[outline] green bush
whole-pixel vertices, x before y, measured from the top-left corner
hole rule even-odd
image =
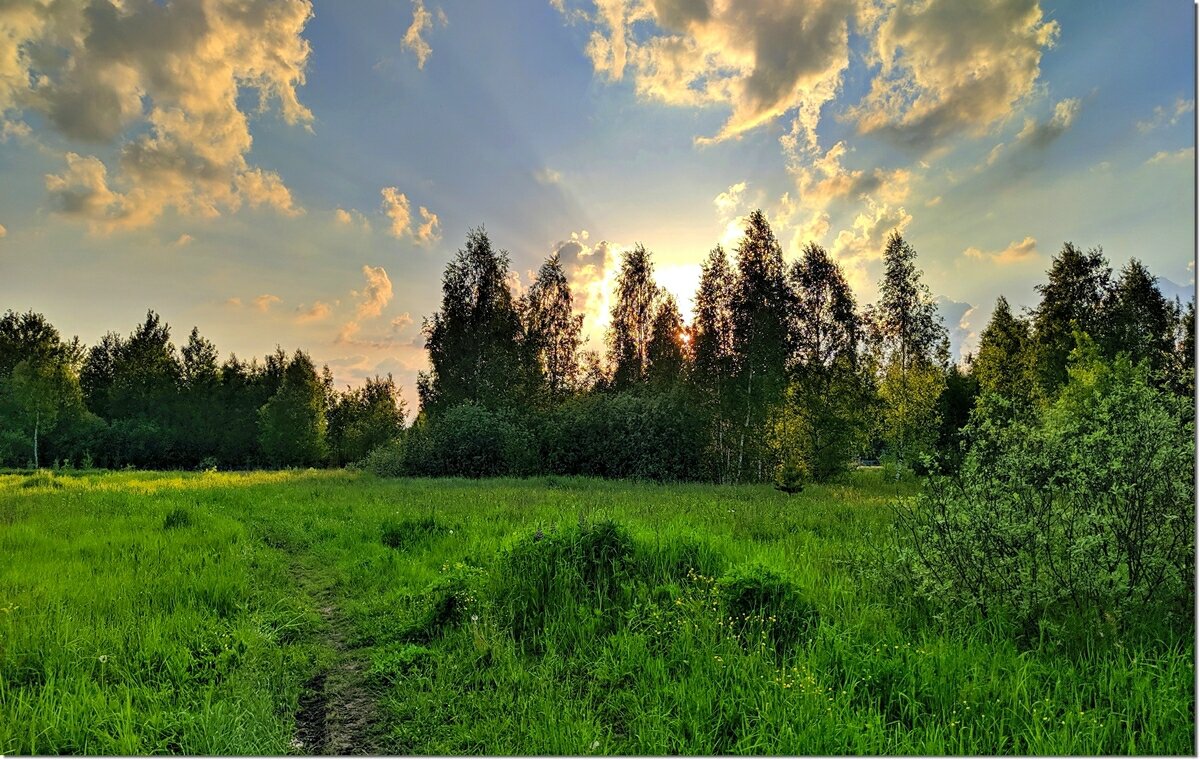
[[[402,436],[372,449],[368,455],[354,466],[379,477],[401,477],[410,473],[406,458],[407,449],[405,440]]]
[[[460,562],[445,569],[443,576],[429,585],[417,605],[413,619],[405,632],[405,638],[410,641],[428,642],[440,634],[445,628],[466,622],[472,614],[477,617],[482,607],[480,601],[484,571]]]
[[[1179,625],[1190,624],[1194,586],[1194,425],[1189,401],[1154,388],[1148,368],[1122,357],[1110,364],[1100,360],[1090,339],[1080,335],[1068,383],[1054,404],[1029,416],[1016,413],[1002,398],[984,397],[967,432],[972,445],[958,476],[932,479],[923,495],[899,514],[908,566],[921,594],[948,609],[967,609],[1016,621],[1029,634],[1064,621],[1064,610],[1115,626],[1172,617]]]
[[[448,409],[435,417],[420,421],[409,433],[406,467],[412,474],[434,476],[491,477],[505,475],[524,475],[532,473],[536,467],[537,448],[533,437],[512,413],[490,409],[470,403]]]
[[[819,620],[819,614],[815,606],[804,597],[795,585],[777,573],[765,567],[756,564],[732,569],[718,580],[717,586],[722,612],[728,625],[748,645],[760,641],[770,641],[776,651],[781,653],[809,637]]]

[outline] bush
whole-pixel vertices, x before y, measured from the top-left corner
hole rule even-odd
[[[406,459],[405,438],[398,438],[375,448],[362,460],[354,466],[380,477],[401,477],[410,473]]]
[[[422,420],[410,431],[405,460],[407,469],[413,474],[436,476],[490,477],[505,475],[525,475],[535,471],[537,451],[533,437],[518,421],[513,414],[468,403],[447,410],[436,417]]]
[[[795,585],[773,571],[760,565],[750,565],[731,570],[718,580],[717,585],[722,611],[727,621],[745,644],[769,639],[777,652],[781,653],[808,637],[820,619],[816,607],[803,596]]]
[[[631,393],[593,394],[564,403],[547,423],[544,442],[545,460],[554,473],[617,478],[641,478],[659,481],[676,481],[698,479],[701,475],[701,459],[705,438],[703,423],[694,404],[689,403],[685,392],[671,392],[645,396]]]
[[[1089,614],[1111,625],[1158,618],[1157,612],[1173,615],[1180,624],[1190,621],[1194,588],[1194,425],[1188,400],[1164,393],[1152,386],[1148,368],[1121,357],[1111,364],[1101,362],[1087,336],[1081,336],[1067,385],[1053,406],[1028,416],[1015,413],[1007,402],[989,395],[982,400],[967,431],[971,446],[958,476],[932,478],[922,496],[899,515],[909,567],[921,593],[949,609],[964,608],[1017,621],[1028,634],[1062,621],[1060,610]]]
[[[537,532],[518,541],[502,558],[497,579],[496,599],[505,621],[519,642],[536,638],[555,618],[574,615],[582,607],[587,618],[597,611],[620,606],[624,592],[623,583],[632,574],[634,549],[633,542],[626,530],[615,523],[606,521],[565,531]]]
[[[472,614],[477,616],[481,606],[479,601],[484,573],[481,569],[461,563],[456,563],[451,567],[445,568],[445,574],[429,585],[418,604],[415,615],[405,634],[407,640],[421,642],[429,642],[447,628],[467,621]]]

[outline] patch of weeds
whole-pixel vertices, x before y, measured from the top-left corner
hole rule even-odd
[[[64,488],[64,484],[55,477],[52,472],[40,470],[22,480],[21,487],[25,489],[46,488],[54,490],[58,490]]]
[[[459,562],[443,568],[444,575],[429,585],[418,603],[414,617],[404,635],[410,641],[428,642],[439,635],[443,629],[466,621],[472,614],[477,616],[481,607],[479,599],[485,574],[482,569]]]
[[[370,666],[367,672],[367,677],[374,682],[382,684],[393,684],[409,673],[422,668],[433,660],[434,652],[426,647],[410,643],[403,644],[382,646],[372,649],[370,655]]]
[[[178,528],[184,528],[192,526],[194,522],[193,516],[189,510],[181,507],[177,507],[168,512],[164,519],[162,528],[165,530],[170,530]]]
[[[394,549],[407,550],[420,545],[432,538],[449,533],[448,528],[438,523],[431,517],[424,518],[385,521],[381,527],[381,540],[384,545]]]
[[[733,569],[720,578],[716,586],[725,625],[747,646],[770,643],[779,655],[808,637],[819,621],[819,615],[815,605],[806,599],[795,585],[777,573],[760,565],[751,565]]]

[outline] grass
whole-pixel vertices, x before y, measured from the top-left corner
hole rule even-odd
[[[520,480],[380,480],[344,471],[282,473],[115,473],[0,475],[0,754],[269,754],[364,750],[385,754],[844,754],[1194,754],[1194,647],[1192,641],[1104,641],[1085,651],[1045,639],[1027,647],[998,624],[945,624],[874,584],[864,584],[860,560],[890,525],[889,503],[914,491],[868,472],[790,498],[766,487],[668,486],[559,478]]]

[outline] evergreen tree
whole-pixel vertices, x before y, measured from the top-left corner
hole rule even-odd
[[[660,300],[652,325],[651,336],[647,351],[647,380],[651,388],[661,391],[675,387],[686,379],[689,361],[687,340],[691,339],[686,330],[676,302],[672,295],[666,293]]]
[[[522,303],[525,340],[534,357],[539,376],[539,386],[544,389],[553,403],[565,397],[573,386],[579,371],[578,351],[583,317],[572,312],[572,294],[557,252],[549,257],[539,270]]]
[[[259,411],[259,432],[262,448],[268,460],[275,466],[314,466],[322,463],[328,454],[326,438],[327,422],[325,411],[325,392],[321,381],[309,356],[298,349],[285,369],[282,383],[279,389]]]
[[[768,421],[783,398],[787,377],[789,322],[791,311],[791,297],[785,279],[782,251],[762,211],[757,209],[749,216],[744,235],[736,250],[737,270],[731,301],[733,352],[736,372],[734,390],[741,420],[735,477],[762,480],[771,472],[770,449],[766,444]]]
[[[1074,330],[1081,330],[1093,336],[1099,336],[1098,323],[1110,289],[1111,271],[1100,248],[1084,253],[1068,241],[1052,263],[1047,282],[1036,287],[1042,299],[1033,313],[1032,335],[1033,343],[1035,376],[1040,397],[1048,402],[1056,397],[1058,389],[1066,383],[1068,358],[1075,345]]]
[[[1025,407],[1032,398],[1031,376],[1030,331],[1027,321],[1013,315],[1005,296],[1000,296],[997,300],[991,319],[981,334],[978,352],[971,364],[971,373],[981,393],[995,394]]]
[[[1171,359],[1174,329],[1177,319],[1171,303],[1163,296],[1148,269],[1139,260],[1131,259],[1123,269],[1104,306],[1097,339],[1108,357],[1114,358],[1121,353],[1127,354],[1135,363],[1144,359],[1148,362],[1152,375],[1161,381]]]
[[[637,386],[645,380],[648,366],[648,352],[652,334],[655,314],[655,305],[659,298],[659,289],[653,278],[653,268],[649,252],[639,243],[633,250],[624,252],[616,287],[616,299],[612,309],[608,337],[609,359],[612,375],[611,388],[620,391]]]
[[[217,350],[214,344],[200,335],[197,327],[193,327],[187,342],[180,350],[180,393],[178,413],[176,424],[179,428],[181,455],[187,463],[194,464],[208,458],[216,458],[223,433],[222,422],[222,411],[218,394],[220,375]]]
[[[422,409],[434,414],[464,402],[474,402],[486,407],[510,406],[519,402],[529,383],[531,371],[523,346],[521,322],[508,284],[509,258],[506,251],[495,251],[483,227],[469,232],[466,245],[448,265],[443,277],[442,309],[424,322],[424,331],[432,370],[419,376],[418,388]]]

